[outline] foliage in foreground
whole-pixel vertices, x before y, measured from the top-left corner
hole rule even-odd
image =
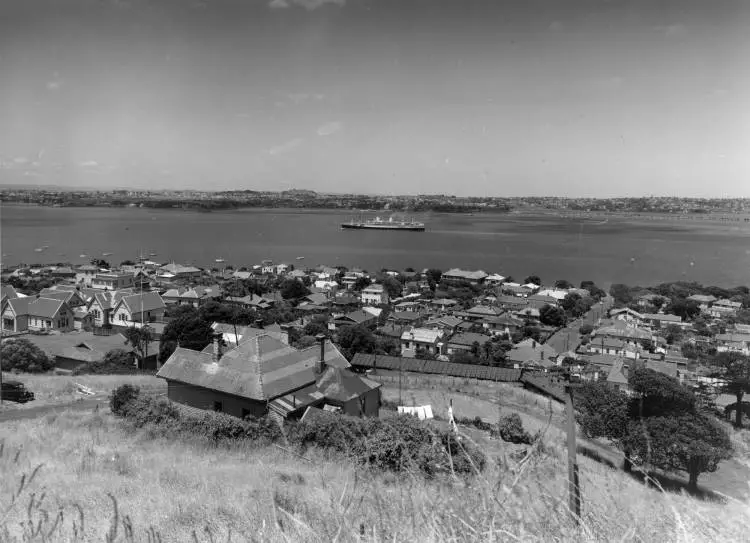
[[[586,436],[591,438],[604,437],[613,441],[624,451],[626,460],[625,469],[629,472],[631,461],[639,465],[656,467],[668,471],[683,471],[689,474],[689,489],[697,491],[697,481],[700,474],[717,470],[721,461],[731,458],[732,446],[728,435],[715,419],[701,409],[698,399],[690,390],[675,379],[649,369],[637,369],[629,376],[629,385],[633,392],[632,396],[611,389],[602,383],[586,383],[578,392],[576,402],[577,413],[576,418]]]
[[[0,347],[0,357],[4,371],[12,371],[34,373],[43,373],[51,370],[54,366],[54,362],[37,346],[27,339],[23,338],[14,338],[4,341]]]
[[[183,413],[167,400],[141,395],[138,389],[129,385],[124,385],[114,390],[110,398],[110,406],[113,413],[126,419],[136,428],[157,427],[160,435],[171,435],[207,440],[214,444],[240,441],[256,446],[283,441],[296,447],[303,453],[311,446],[342,454],[365,466],[387,471],[412,471],[431,476],[441,473],[478,473],[486,467],[486,456],[471,444],[461,441],[451,432],[443,430],[410,416],[399,416],[383,419],[327,415],[288,424],[285,437],[276,423],[267,417],[239,419],[222,413],[207,412],[197,415]]]

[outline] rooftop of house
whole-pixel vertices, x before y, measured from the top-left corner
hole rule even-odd
[[[453,335],[449,340],[449,344],[457,345],[470,346],[476,343],[482,344],[491,339],[489,336],[482,334],[471,332],[461,332]]]
[[[516,362],[523,362],[530,361],[543,363],[543,366],[548,361],[557,357],[559,353],[554,349],[548,345],[542,344],[530,338],[527,338],[514,346],[507,354],[509,360]]]
[[[413,341],[423,343],[435,344],[442,336],[442,334],[439,330],[435,330],[426,328],[412,328],[404,330],[401,336],[401,341]]]
[[[178,347],[157,374],[159,377],[258,401],[271,400],[315,383],[316,379],[314,368],[320,355],[320,346],[315,345],[307,349],[298,350],[267,334],[261,334],[239,344],[221,355],[218,361],[214,360],[214,355]],[[333,344],[326,341],[324,359],[327,365],[348,367],[348,362]]]
[[[442,274],[443,277],[470,280],[482,280],[486,278],[488,274],[481,270],[473,271],[464,270],[456,268],[454,268],[447,271]]]
[[[86,345],[89,350],[105,353],[115,349],[122,349],[128,351],[132,349],[126,342],[125,337],[119,333],[108,336],[103,336],[95,335],[91,332],[79,331],[62,334],[48,335],[29,335],[24,337],[30,341],[50,356],[55,356],[59,355],[64,356],[66,352],[70,354],[69,349],[76,348],[81,351],[80,345]],[[156,352],[158,349],[158,342],[152,342],[149,347],[149,352]]]
[[[7,300],[7,304],[11,307],[13,312],[16,316],[20,316],[24,315],[32,317],[37,317],[47,319],[52,319],[65,304],[65,301],[52,298],[36,297],[30,296],[28,297],[20,297]]]
[[[668,314],[663,314],[659,313],[655,314],[649,313],[640,314],[644,320],[652,320],[666,322],[672,322],[677,323],[682,322],[682,317],[676,315]]]
[[[342,369],[328,366],[316,383],[316,387],[321,394],[327,399],[342,402],[346,402],[359,397],[370,391],[381,387],[381,384],[367,378],[359,376],[347,369]]]
[[[131,313],[153,311],[165,308],[165,304],[160,295],[156,292],[142,292],[144,293],[130,294],[122,297],[120,303],[124,304]]]

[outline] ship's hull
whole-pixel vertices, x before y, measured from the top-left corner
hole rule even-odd
[[[409,225],[387,224],[378,224],[356,223],[345,223],[341,224],[341,229],[362,229],[385,230],[418,231],[425,231],[425,227],[422,225]]]

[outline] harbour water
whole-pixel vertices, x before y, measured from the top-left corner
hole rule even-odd
[[[478,213],[473,215],[425,213],[414,217],[428,226],[425,232],[342,230],[339,224],[351,218],[351,212],[326,210],[252,209],[206,213],[191,211],[133,208],[59,208],[3,204],[0,220],[3,264],[69,261],[75,264],[112,252],[106,259],[113,263],[155,252],[154,260],[187,263],[205,267],[218,266],[214,261],[220,257],[236,267],[253,265],[265,259],[305,266],[326,265],[358,266],[371,271],[387,268],[461,267],[501,273],[520,279],[533,273],[548,281],[564,278],[572,281],[593,280],[604,287],[614,282],[647,285],[676,280],[690,280],[729,287],[750,284],[750,223],[613,218],[587,221],[547,215]]]

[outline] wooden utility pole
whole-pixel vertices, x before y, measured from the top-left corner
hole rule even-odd
[[[579,526],[581,515],[581,497],[579,481],[579,474],[577,460],[576,429],[575,416],[573,400],[574,388],[581,385],[574,383],[569,372],[566,374],[567,382],[565,386],[566,398],[567,426],[568,468],[569,508],[575,524]]]

